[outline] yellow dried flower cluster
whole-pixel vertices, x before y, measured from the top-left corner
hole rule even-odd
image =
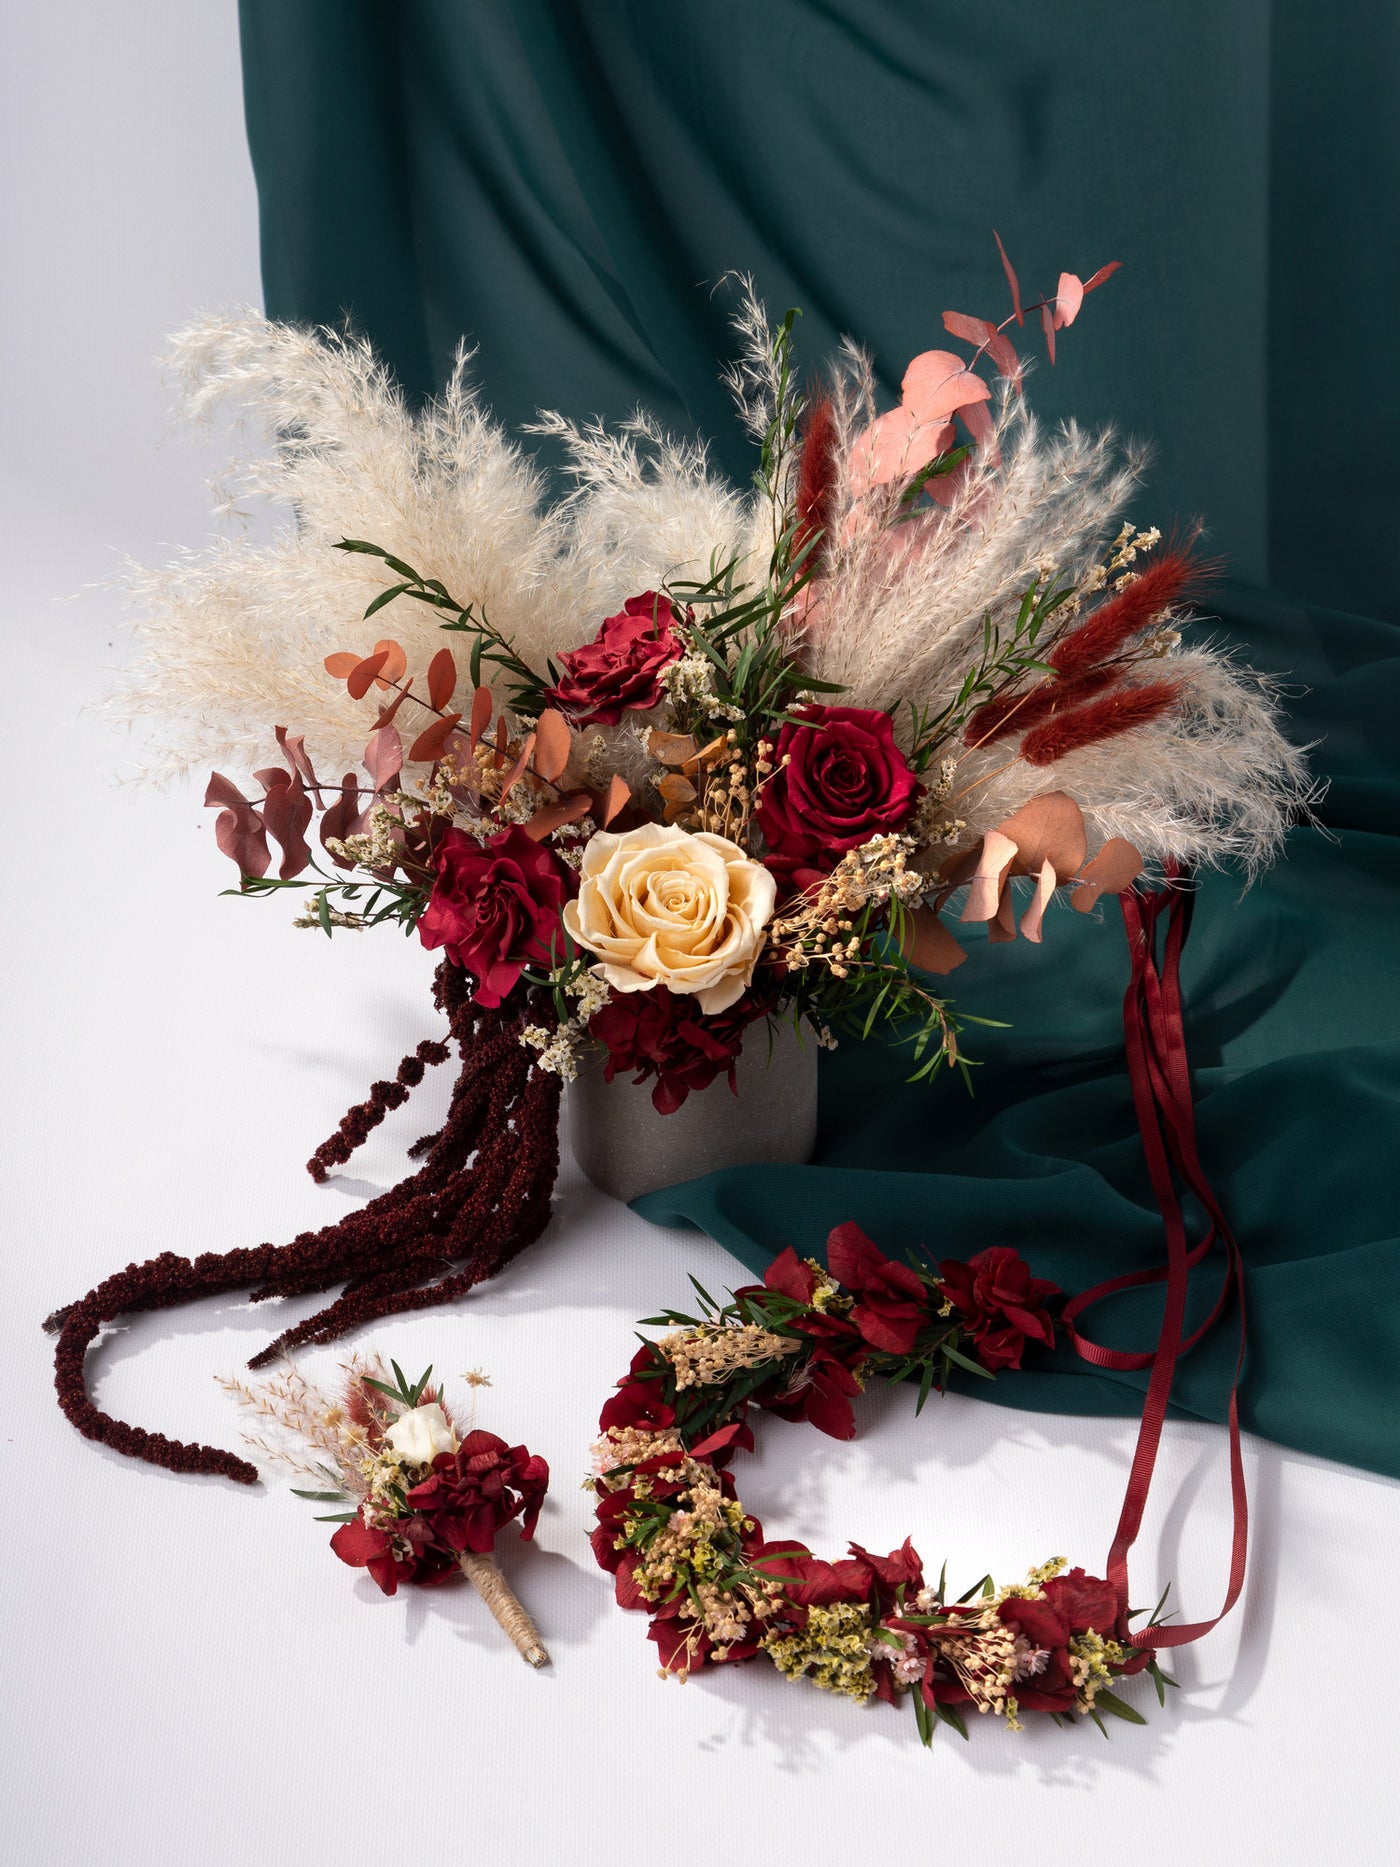
[[[1105,1639],[1092,1630],[1071,1638],[1068,1649],[1072,1677],[1076,1688],[1078,1709],[1085,1713],[1092,1711],[1097,1694],[1111,1683],[1113,1666],[1122,1666],[1127,1656],[1126,1650],[1117,1640]]]
[[[811,1307],[824,1314],[845,1315],[853,1306],[854,1298],[831,1279],[825,1267],[816,1260],[809,1258],[804,1261],[816,1275],[817,1281],[814,1285],[809,1301]]]
[[[818,1687],[865,1703],[875,1689],[870,1650],[872,1628],[869,1606],[860,1602],[838,1602],[809,1608],[805,1628],[790,1634],[765,1636],[762,1645],[780,1671],[789,1678],[807,1677]]]
[[[1058,1576],[1067,1567],[1067,1558],[1055,1557],[1029,1570],[1025,1582],[1020,1584],[1008,1584],[997,1590],[991,1598],[994,1605],[1011,1598],[1041,1599],[1044,1595],[1044,1583]]]
[[[367,1510],[382,1506],[387,1508],[392,1516],[397,1510],[396,1490],[406,1490],[415,1480],[400,1454],[386,1444],[360,1461],[359,1470],[363,1485],[363,1498]]]
[[[677,1331],[661,1339],[657,1346],[672,1366],[678,1391],[693,1387],[722,1384],[735,1370],[746,1369],[796,1353],[801,1344],[753,1323],[719,1327],[702,1326],[694,1330]]]

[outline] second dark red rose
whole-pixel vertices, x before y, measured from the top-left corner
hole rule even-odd
[[[475,1001],[492,1010],[515,985],[525,964],[548,963],[558,932],[561,909],[577,888],[573,873],[555,855],[516,824],[484,844],[459,829],[446,831],[434,857],[437,876],[427,908],[418,922],[419,937],[426,948],[445,948],[450,959],[476,977]]]

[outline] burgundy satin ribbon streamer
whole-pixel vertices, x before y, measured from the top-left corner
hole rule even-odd
[[[1210,1631],[1232,1609],[1243,1587],[1247,1555],[1248,1511],[1238,1412],[1238,1389],[1247,1344],[1243,1266],[1240,1251],[1199,1159],[1181,1006],[1179,965],[1194,898],[1184,871],[1170,867],[1163,888],[1148,894],[1129,889],[1119,897],[1131,953],[1131,975],[1124,1002],[1124,1029],[1130,1080],[1144,1152],[1167,1237],[1166,1265],[1111,1278],[1076,1296],[1064,1310],[1065,1329],[1078,1354],[1092,1365],[1117,1370],[1152,1369],[1125,1498],[1107,1564],[1107,1577],[1120,1596],[1120,1638],[1135,1647],[1152,1650],[1185,1645]],[[1178,1360],[1215,1326],[1233,1297],[1240,1337],[1228,1408],[1233,1527],[1228,1583],[1223,1607],[1212,1619],[1127,1632],[1128,1555],[1141,1527]],[[1148,1352],[1114,1350],[1085,1337],[1075,1323],[1084,1310],[1115,1292],[1165,1281],[1164,1315],[1156,1348]],[[1225,1247],[1225,1269],[1219,1294],[1206,1320],[1188,1336],[1183,1335],[1189,1275],[1219,1242]],[[1178,1179],[1195,1195],[1210,1221],[1203,1239],[1191,1247],[1177,1188]],[[1156,959],[1158,922],[1165,918],[1166,938],[1160,971]]]

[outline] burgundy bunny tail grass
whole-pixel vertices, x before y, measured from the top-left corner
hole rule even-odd
[[[836,488],[836,423],[830,399],[822,398],[812,403],[804,419],[795,506],[798,523],[794,540],[794,554],[816,541],[807,568],[814,571],[818,568],[816,560],[821,554],[821,535],[830,530],[832,504]]]
[[[1191,557],[1186,550],[1172,549],[1139,574],[1119,592],[1102,601],[1083,622],[1065,634],[1049,653],[1048,660],[1063,680],[1072,680],[1120,653],[1130,641],[1219,573],[1219,565]]]
[[[989,744],[1013,732],[1026,732],[1053,715],[1099,694],[1117,679],[1117,670],[1100,668],[1072,680],[1047,678],[1037,687],[997,697],[985,703],[972,714],[963,736],[966,744],[974,748]]]
[[[259,1475],[251,1463],[221,1449],[175,1441],[114,1419],[95,1406],[86,1387],[86,1354],[104,1324],[134,1311],[168,1307],[253,1285],[252,1300],[316,1293],[341,1283],[341,1293],[320,1311],[285,1330],[248,1363],[256,1369],[298,1345],[327,1343],[379,1317],[448,1302],[495,1273],[546,1229],[558,1167],[560,1079],[536,1070],[532,1054],[519,1043],[519,1017],[481,1009],[471,1001],[466,974],[446,961],[436,975],[435,998],[448,1017],[463,1059],[447,1120],[430,1143],[422,1166],[396,1186],[329,1226],[301,1234],[286,1246],[265,1245],[187,1259],[168,1252],[110,1277],[78,1303],[49,1317],[46,1327],[58,1333],[55,1381],[61,1408],[80,1433],[125,1454],[172,1470],[215,1474],[251,1484]],[[377,1084],[368,1102],[353,1110],[313,1160],[343,1160],[389,1107],[398,1106],[441,1046],[423,1044],[401,1064],[397,1083]]]
[[[1027,734],[1020,747],[1020,757],[1033,766],[1046,766],[1083,747],[1143,726],[1176,706],[1183,692],[1181,683],[1164,681],[1114,691],[1077,709],[1056,716]]]

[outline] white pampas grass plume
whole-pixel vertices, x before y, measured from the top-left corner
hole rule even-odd
[[[287,513],[271,543],[226,538],[164,570],[130,569],[138,661],[108,707],[156,729],[147,771],[158,777],[218,763],[257,764],[275,751],[274,725],[305,733],[312,757],[336,772],[357,767],[374,715],[375,693],[357,703],[323,670],[324,655],[353,647],[368,652],[380,633],[402,642],[413,672],[446,642],[433,608],[403,599],[365,625],[362,611],[392,579],[381,562],[334,548],[346,536],[381,543],[487,615],[535,667],[568,635],[558,583],[549,576],[559,550],[561,521],[545,507],[540,473],[478,402],[462,351],[443,396],[415,415],[367,345],[336,331],[309,332],[250,315],[204,318],[173,339],[171,363],[182,386],[182,413],[199,421],[230,402],[266,437],[267,451],[243,454],[229,472],[233,495],[271,500]]]

